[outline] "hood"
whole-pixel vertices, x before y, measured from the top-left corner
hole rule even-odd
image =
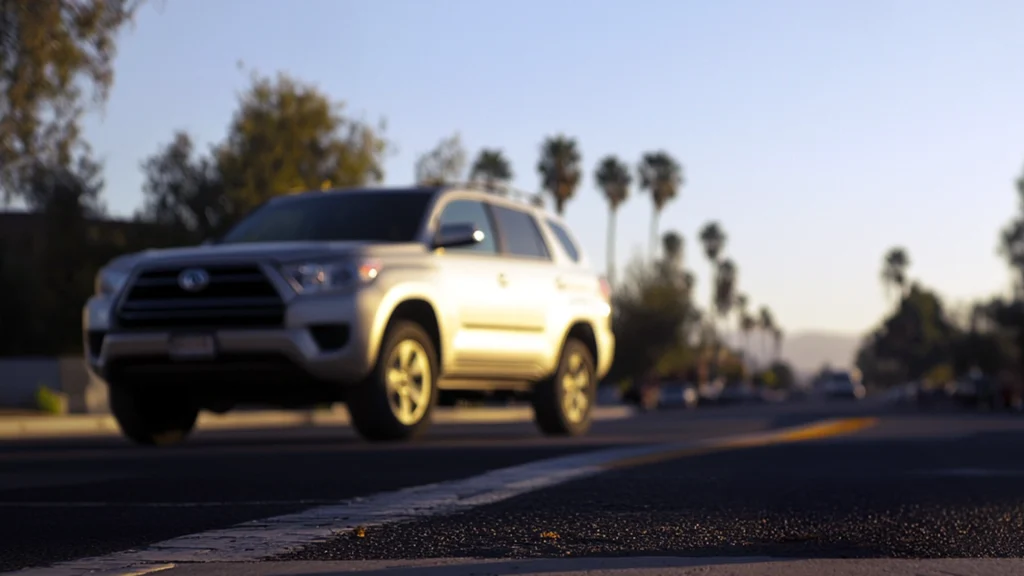
[[[131,268],[139,264],[196,264],[243,260],[279,263],[344,257],[358,255],[405,253],[417,250],[421,251],[425,248],[418,244],[377,244],[369,242],[355,241],[351,242],[288,242],[219,244],[152,250],[121,256],[111,261],[107,266],[114,268]]]

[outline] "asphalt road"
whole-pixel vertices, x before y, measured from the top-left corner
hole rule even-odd
[[[342,538],[289,555],[286,559],[321,560],[451,557],[555,557],[628,556],[824,558],[1024,558],[1024,418],[1001,416],[923,416],[883,414],[879,426],[851,437],[719,452],[620,470],[452,516],[376,528],[362,539]],[[796,411],[788,417],[801,420],[807,414]]]
[[[846,439],[722,452],[625,469],[522,496],[456,516],[372,529],[361,539],[340,538],[288,557],[311,560],[437,557],[508,557],[617,555],[863,557],[1024,556],[1024,461],[1024,417],[884,414],[879,426]],[[553,456],[614,446],[690,440],[772,429],[871,410],[847,405],[797,404],[665,412],[598,424],[587,439],[557,441],[540,437],[530,424],[437,426],[426,440],[411,446],[364,445],[345,429],[201,433],[188,445],[162,450],[139,449],[114,438],[0,444],[0,572],[144,546],[153,542],[387,490],[473,476],[485,471]]]
[[[773,425],[772,417],[716,414],[714,418],[685,418],[676,413],[628,421],[599,422],[587,438],[557,441],[540,436],[531,423],[512,424],[436,426],[425,440],[412,445],[372,445],[360,442],[348,428],[326,429],[199,433],[188,444],[168,449],[137,448],[118,438],[0,442],[0,572],[128,549],[175,537],[394,489],[474,476],[489,470],[560,455],[612,446],[704,437],[760,430]]]

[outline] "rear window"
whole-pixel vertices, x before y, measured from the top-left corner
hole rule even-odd
[[[556,222],[551,220],[546,220],[547,224],[556,237],[568,256],[575,262],[579,262],[580,257],[580,253],[568,232],[565,228]]]
[[[427,209],[434,195],[430,190],[387,191],[358,190],[320,194],[312,193],[286,198],[266,204],[245,218],[223,237],[222,243],[318,241],[412,242],[416,240],[424,220]]]

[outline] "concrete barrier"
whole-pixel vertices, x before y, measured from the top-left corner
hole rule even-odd
[[[79,356],[66,356],[64,357],[25,357],[0,359],[0,408],[36,408],[36,392],[43,386],[66,395],[68,402],[68,411],[73,414],[102,414],[108,412],[106,386],[88,372],[83,358]]]

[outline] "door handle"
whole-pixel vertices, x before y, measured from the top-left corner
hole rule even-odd
[[[508,285],[508,280],[504,273],[500,273],[497,278],[499,285],[503,287]]]
[[[560,290],[561,290],[565,289],[567,285],[565,281],[560,277],[559,277],[555,279],[555,281],[556,287]]]

